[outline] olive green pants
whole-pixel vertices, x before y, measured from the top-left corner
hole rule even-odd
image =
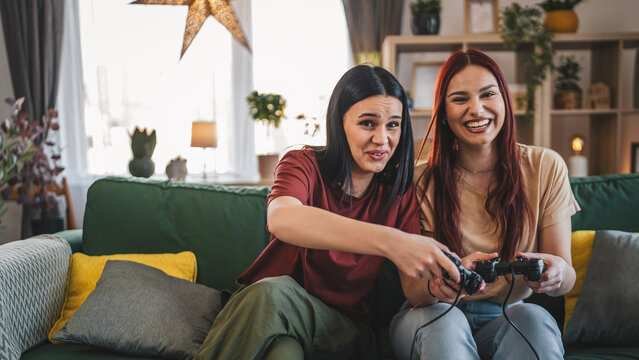
[[[234,359],[250,360],[263,358],[274,340],[279,336],[286,335],[294,339],[301,345],[306,359],[375,359],[375,354],[370,352],[376,348],[372,331],[365,323],[358,323],[311,295],[294,280],[288,276],[280,276],[261,280],[235,293],[217,317],[195,359],[217,360]]]

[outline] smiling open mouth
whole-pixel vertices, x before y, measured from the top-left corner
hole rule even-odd
[[[467,128],[474,129],[485,127],[490,123],[490,119],[484,119],[476,121],[471,121],[467,122],[464,124]]]

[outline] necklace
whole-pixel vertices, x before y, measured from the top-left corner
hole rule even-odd
[[[459,166],[463,169],[473,174],[477,174],[488,173],[493,171],[497,168],[494,167],[489,169],[481,170],[475,170],[469,169],[464,166],[458,161],[456,161]]]

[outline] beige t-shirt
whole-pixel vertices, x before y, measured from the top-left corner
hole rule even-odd
[[[531,232],[527,220],[518,250],[524,252],[538,252],[538,235],[540,230],[569,218],[580,209],[572,193],[569,182],[567,168],[562,158],[555,152],[545,148],[518,144],[520,156],[524,188],[531,210],[534,225]],[[460,227],[462,235],[462,245],[465,255],[478,251],[486,253],[498,252],[498,242],[500,229],[484,208],[488,193],[485,189],[470,184],[462,177],[457,180],[460,199]],[[424,184],[417,182],[417,194],[420,205],[420,220],[422,232],[431,236],[434,231],[434,189],[432,183],[429,187],[425,199],[423,195]],[[500,303],[506,298],[510,284],[510,276],[499,276],[492,289],[483,294],[466,297],[462,301],[484,300]],[[514,288],[508,302],[511,303],[528,297],[532,292],[525,283],[522,276],[517,275]],[[417,166],[415,177],[416,181],[426,169],[427,164]]]

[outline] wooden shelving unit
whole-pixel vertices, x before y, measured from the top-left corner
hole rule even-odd
[[[556,62],[563,56],[574,55],[582,66],[582,108],[574,110],[559,110],[553,108],[554,85],[552,73],[548,73],[546,79],[536,94],[534,124],[526,119],[523,111],[516,111],[519,138],[520,142],[552,148],[566,158],[571,155],[568,138],[577,133],[582,134],[586,140],[585,152],[589,160],[589,174],[595,175],[630,171],[630,143],[639,141],[639,68],[639,33],[613,33],[609,34],[557,34],[553,44],[557,53]],[[459,49],[475,48],[487,53],[498,62],[509,84],[523,83],[522,72],[518,64],[524,53],[506,49],[498,34],[478,34],[459,36],[420,35],[416,36],[389,36],[384,40],[382,48],[382,65],[398,77],[405,88],[411,89],[411,63],[426,60],[444,61],[451,53]],[[611,88],[611,109],[584,109],[588,86],[596,82],[602,82]],[[411,113],[416,140],[421,138],[430,118],[430,111],[419,110]]]

